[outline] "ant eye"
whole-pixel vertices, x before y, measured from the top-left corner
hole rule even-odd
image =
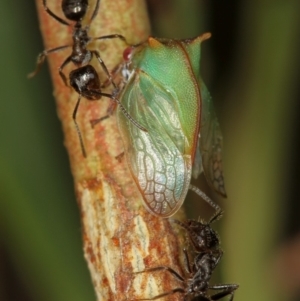
[[[128,47],[124,50],[123,54],[123,58],[125,61],[129,61],[130,60],[132,56],[133,49],[132,47]]]

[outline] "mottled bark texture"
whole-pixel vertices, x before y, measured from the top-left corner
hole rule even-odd
[[[103,98],[98,101],[90,101],[83,99],[78,110],[77,119],[82,132],[87,153],[87,159],[82,156],[79,142],[72,118],[72,114],[78,96],[72,89],[65,86],[58,74],[58,68],[70,53],[70,49],[49,55],[48,60],[53,82],[58,114],[61,120],[65,137],[65,145],[69,155],[78,203],[81,211],[84,251],[98,300],[124,300],[148,298],[180,286],[177,280],[166,272],[157,272],[133,274],[148,267],[167,265],[182,273],[180,261],[182,251],[181,240],[177,234],[176,227],[171,226],[169,220],[155,217],[144,209],[141,197],[131,176],[124,156],[116,157],[124,151],[122,142],[118,129],[115,114],[97,125],[93,130],[89,121],[105,115],[111,100]],[[145,2],[141,0],[101,0],[99,13],[90,28],[90,35],[94,37],[115,33],[123,34],[131,44],[145,40],[150,32]],[[38,8],[46,49],[71,43],[72,28],[58,23],[44,11],[41,0],[37,0]],[[120,40],[100,41],[90,44],[90,49],[97,49],[110,71],[122,60],[122,52],[126,46]],[[61,0],[48,0],[48,7],[62,17]],[[94,58],[91,64],[98,70],[103,83],[105,77],[99,64]],[[90,8],[84,21],[88,22],[96,0],[90,0]],[[71,64],[65,68],[66,76],[75,67]],[[168,298],[175,300],[183,299],[181,295],[176,294]]]

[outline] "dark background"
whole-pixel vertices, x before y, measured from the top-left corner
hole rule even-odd
[[[224,167],[228,199],[219,201],[226,211],[224,218],[215,225],[219,230],[225,252],[219,272],[219,282],[231,282],[241,284],[234,300],[291,301],[300,300],[300,240],[299,165],[300,137],[299,132],[300,68],[300,2],[296,0],[217,1],[199,0],[149,0],[148,5],[154,35],[159,37],[182,38],[195,36],[207,31],[212,32],[212,38],[203,44],[202,58],[202,72],[204,80],[212,94],[224,136]],[[52,88],[46,65],[34,80],[27,80],[26,74],[33,69],[36,57],[43,48],[34,1],[8,1],[1,6],[0,15],[0,174],[0,300],[87,301],[95,299],[88,271],[83,258],[79,215],[74,195],[68,160],[63,144],[63,138],[52,95]],[[190,193],[185,204],[192,217],[205,216],[207,208]],[[201,176],[199,185],[205,189],[205,180]]]

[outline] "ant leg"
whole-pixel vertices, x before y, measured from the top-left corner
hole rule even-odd
[[[186,264],[187,269],[186,269],[188,273],[192,273],[192,270],[188,254],[186,249],[184,248],[183,250],[185,258]]]
[[[101,58],[99,52],[95,50],[90,52],[95,55],[102,67],[102,68],[106,74],[109,80],[113,85],[116,90],[117,87],[113,80],[112,76],[109,72],[105,64]]]
[[[228,301],[232,301],[233,300],[233,296],[234,296],[233,292],[222,292],[220,293],[216,293],[218,294],[211,295],[209,300],[219,300],[229,295],[231,295],[230,298],[229,300],[228,298]]]
[[[115,78],[120,72],[122,70],[123,64],[121,64],[123,63],[119,64],[115,67],[114,68],[111,73],[111,79],[108,78],[101,86],[101,88],[105,88],[108,87]]]
[[[99,53],[96,51],[92,51],[96,56],[100,63],[103,69],[107,75],[108,79],[102,86],[102,87],[106,87],[107,86],[111,83],[113,84],[114,88],[116,88],[116,86],[113,80],[116,74],[118,74],[122,68],[123,64],[120,64],[116,66],[111,75],[108,71],[107,68],[104,63],[100,57]],[[108,35],[90,39],[93,40],[91,41],[98,40],[113,39],[117,38],[123,41],[128,46],[130,46],[130,44],[129,44],[124,36],[119,34],[111,34],[113,35]]]
[[[68,86],[67,78],[64,74],[63,72],[63,68],[72,61],[71,56],[69,56],[63,63],[60,67],[59,70],[59,74],[61,77],[65,85]]]
[[[100,0],[97,0],[96,5],[91,18],[90,20],[90,24],[92,22],[98,13],[100,4]]]
[[[107,115],[106,115],[103,117],[96,119],[90,120],[90,122],[93,129],[95,125],[110,117],[113,113],[115,110],[117,106],[117,103],[113,101],[111,101],[107,110]]]
[[[109,118],[110,116],[108,115],[106,115],[100,118],[91,120],[90,121],[92,127],[93,129],[95,125],[103,121],[104,120]]]
[[[108,107],[107,111],[105,112],[108,114],[100,118],[90,120],[90,122],[93,129],[95,125],[110,117],[113,113],[115,110],[117,106],[116,102],[112,101],[111,102]]]
[[[177,288],[175,289],[174,289],[168,292],[164,293],[161,294],[154,297],[150,298],[136,299],[139,300],[155,300],[166,296],[171,295],[178,292],[181,293],[185,294],[185,291],[181,288]]]
[[[203,200],[207,202],[216,212],[215,213],[210,219],[208,224],[209,224],[220,218],[223,214],[223,211],[222,211],[220,206],[213,201],[203,192],[198,188],[196,186],[190,185],[189,184],[189,189],[190,189],[200,196]]]
[[[50,10],[47,6],[46,0],[43,0],[43,5],[46,12],[57,21],[62,24],[65,25],[69,26],[70,24],[61,18],[59,17]]]
[[[78,124],[76,120],[77,113],[81,98],[81,96],[79,93],[79,97],[73,112],[72,116],[75,126],[79,139],[80,143],[80,148],[81,146],[82,153],[85,158],[87,157],[85,149],[81,132]]]
[[[211,286],[210,285],[208,289],[215,290],[223,290],[230,291],[234,291],[240,286],[237,284],[221,284],[219,285],[215,285]]]
[[[124,41],[126,45],[131,46],[127,41],[127,40],[123,35],[117,34],[112,34],[110,35],[102,36],[100,37],[92,38],[92,40],[99,40],[112,39],[117,38],[123,41],[123,43]]]
[[[169,267],[165,266],[158,266],[160,267],[148,268],[142,271],[136,272],[133,274],[138,274],[146,272],[150,272],[164,270],[169,272],[173,275],[179,280],[182,282],[184,282],[184,278],[176,272],[176,271]]]
[[[183,228],[189,233],[193,232],[192,231],[188,225],[185,225],[187,224],[176,219],[170,218],[171,221],[177,224]]]
[[[92,40],[97,40],[110,39],[117,38],[121,40],[128,46],[137,47],[143,44],[145,42],[136,43],[138,44],[133,44],[133,45],[128,43],[127,39],[122,35],[118,34],[112,34],[110,35],[102,36],[100,37],[92,38]]]
[[[111,115],[112,115],[117,107],[117,103],[114,101],[112,101],[109,106],[107,110],[108,114]]]
[[[117,38],[121,40],[128,46],[133,47],[137,47],[143,44],[145,42],[141,42],[137,44],[129,44],[129,43],[126,38],[122,35],[118,34],[112,34],[110,35],[102,36],[94,38],[91,38],[91,41],[100,40],[110,39],[114,39]]]
[[[186,231],[190,232],[191,231],[189,227],[183,222],[180,221],[176,219],[170,218],[171,221],[177,224],[185,229],[186,229]]]
[[[219,251],[214,252],[215,254],[217,252],[218,256],[217,254],[216,260],[214,265],[214,269],[218,264],[223,255],[223,251],[221,250],[217,250]]]
[[[92,128],[98,123],[108,118],[113,114],[117,107],[117,102],[112,100],[109,105],[109,106],[107,110],[107,115],[103,117],[96,119],[94,119],[90,121]],[[104,88],[108,87],[120,71],[122,67],[122,64],[119,64],[113,69],[111,75],[111,79],[109,78],[101,85],[101,89]],[[118,157],[117,155],[116,159]],[[118,160],[120,161],[119,158]]]
[[[28,78],[31,78],[35,76],[40,70],[43,63],[45,59],[49,54],[57,52],[67,48],[71,46],[68,45],[64,45],[66,46],[62,46],[54,48],[49,50],[45,50],[41,53],[38,56],[36,65],[36,69],[32,72],[27,75]]]
[[[210,295],[211,300],[218,300],[229,295],[231,295],[229,301],[232,301],[234,296],[234,291],[240,286],[236,284],[225,284],[223,285],[215,285],[208,288],[208,289],[215,290],[223,290],[223,291],[218,293],[211,296]]]

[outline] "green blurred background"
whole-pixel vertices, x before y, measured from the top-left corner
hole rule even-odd
[[[212,39],[203,44],[202,68],[204,80],[211,91],[224,135],[225,157],[225,176],[228,199],[219,201],[226,211],[224,218],[216,224],[219,230],[225,252],[219,271],[220,282],[235,282],[241,285],[234,300],[291,301],[300,300],[300,227],[299,176],[300,126],[298,117],[300,94],[299,82],[300,74],[300,0],[239,0],[222,1],[194,0],[148,0],[148,7],[155,36],[175,38],[191,37],[209,30],[213,34]],[[73,185],[66,152],[63,146],[63,138],[52,95],[52,88],[46,65],[35,79],[27,81],[26,74],[33,70],[37,54],[43,49],[36,13],[34,0],[28,1],[8,1],[0,7],[0,96],[0,270],[0,300],[91,301],[95,298],[88,271],[83,258],[79,214],[73,191]],[[190,194],[186,203],[187,211],[193,211],[192,217],[207,215],[202,201],[193,202],[194,195]],[[199,184],[205,189],[205,181],[202,177]]]

